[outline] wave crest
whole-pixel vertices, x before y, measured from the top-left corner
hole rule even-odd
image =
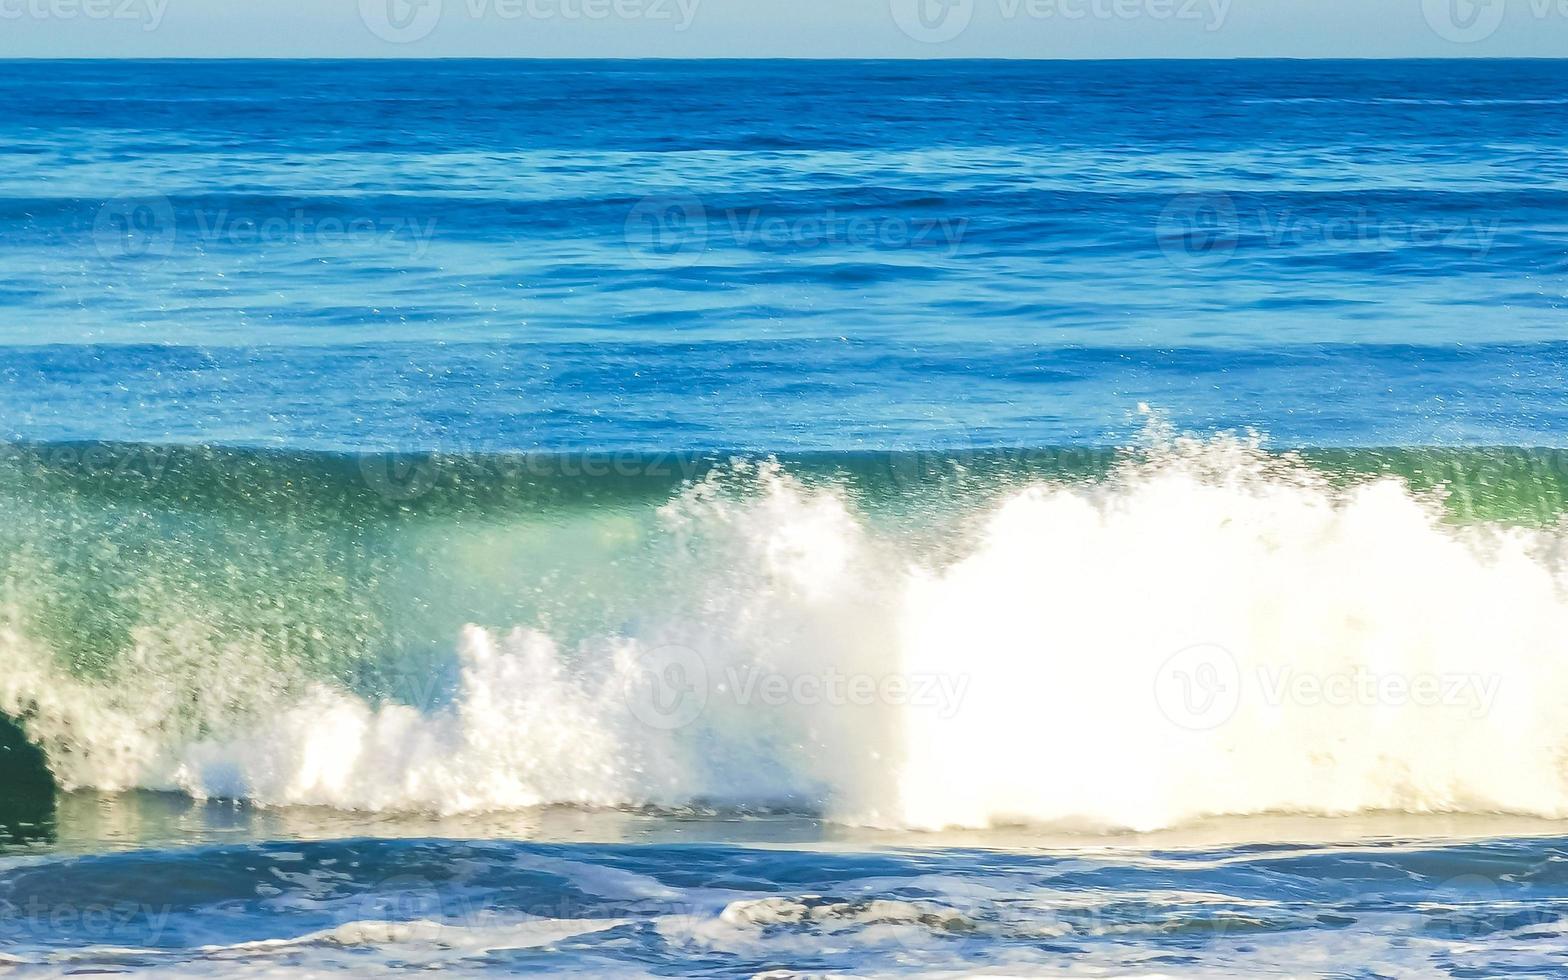
[[[849,488],[793,477],[777,464],[740,464],[686,488],[659,509],[651,545],[618,558],[650,568],[636,616],[572,639],[546,621],[501,631],[469,626],[457,647],[451,688],[411,674],[395,699],[366,699],[345,686],[230,649],[221,660],[171,665],[133,658],[108,684],[70,676],[14,629],[0,633],[0,651],[15,667],[0,686],[0,712],[22,714],[64,783],[75,786],[175,788],[192,794],[355,809],[457,812],[542,805],[791,807],[854,823],[921,828],[1027,823],[1152,830],[1212,815],[1400,810],[1568,816],[1568,723],[1558,707],[1568,698],[1568,598],[1561,531],[1445,521],[1441,500],[1392,478],[1334,481],[1298,458],[1267,454],[1250,440],[1161,440],[1097,478],[1046,479],[1004,488],[903,524],[868,515]]]

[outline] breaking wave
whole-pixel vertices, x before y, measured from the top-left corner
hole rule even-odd
[[[453,813],[538,806],[788,808],[864,825],[922,828],[1018,823],[1154,830],[1211,815],[1391,811],[1568,814],[1568,598],[1563,529],[1550,511],[1509,520],[1455,512],[1477,489],[1363,466],[1355,472],[1226,437],[1161,440],[1090,466],[1021,467],[1006,476],[961,458],[875,493],[852,471],[769,461],[715,464],[683,484],[410,514],[406,499],[369,505],[224,506],[167,491],[150,518],[114,494],[10,491],[5,609],[0,618],[0,711],[19,720],[64,788],[159,789],[268,804]],[[1556,473],[1546,456],[1524,466],[1537,480]],[[1474,465],[1498,467],[1498,455],[1475,450]]]

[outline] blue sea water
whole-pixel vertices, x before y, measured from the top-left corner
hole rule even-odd
[[[1258,426],[1283,445],[1553,444],[1562,427],[1568,88],[1557,62],[910,63],[438,62],[6,63],[0,202],[6,436],[28,439],[216,440],[244,444],[352,448],[369,439],[426,447],[874,449],[916,438],[934,445],[1120,444],[1144,401],[1194,429]]]
[[[297,975],[526,972],[597,976],[1563,976],[1568,946],[1568,668],[1568,78],[1559,62],[254,62],[0,62],[0,808],[0,974]]]

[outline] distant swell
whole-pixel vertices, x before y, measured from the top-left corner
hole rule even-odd
[[[682,489],[482,517],[287,511],[240,523],[200,506],[186,516],[212,536],[274,534],[276,589],[309,580],[296,596],[246,590],[267,569],[188,568],[148,544],[143,573],[95,585],[124,612],[91,621],[92,656],[69,648],[74,615],[92,617],[65,562],[133,560],[103,549],[52,560],[12,538],[12,585],[0,631],[0,712],[21,717],[66,787],[175,789],[192,795],[365,810],[463,812],[544,805],[789,807],[851,823],[918,828],[1023,823],[1152,830],[1218,814],[1343,814],[1377,810],[1568,815],[1568,540],[1553,519],[1453,521],[1440,496],[1393,477],[1349,477],[1233,439],[1159,440],[1095,472],[1030,474],[977,489],[931,479],[896,501],[848,481],[763,462],[718,467]],[[381,620],[424,603],[427,624],[495,598],[516,619],[451,629],[444,651],[422,658],[414,634]],[[380,607],[360,594],[400,576],[414,585]],[[301,541],[331,544],[311,563],[294,565]],[[212,596],[255,608],[214,614]],[[181,588],[198,590],[189,606],[169,605]],[[297,612],[305,626],[270,627]]]

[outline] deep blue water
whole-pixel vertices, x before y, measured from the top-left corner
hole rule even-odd
[[[1200,976],[1561,976],[1561,919],[1568,903],[1559,844],[1528,840],[1436,848],[1408,844],[1373,848],[1258,846],[1227,853],[1199,849],[1131,854],[1013,853],[967,848],[860,852],[798,851],[645,843],[632,846],[355,840],[204,847],[160,854],[113,854],[0,871],[0,900],[19,910],[0,939],[26,943],[78,971],[186,976],[399,975],[442,968],[466,975],[797,977],[830,975],[1027,976]],[[78,911],[81,894],[105,896],[86,920]],[[185,881],[187,891],[170,902],[167,880]],[[19,977],[45,972],[22,964]]]
[[[1563,431],[1563,304],[1568,288],[1568,78],[1554,62],[799,63],[461,62],[15,63],[1,64],[0,175],[0,433],[13,438],[205,441],[345,449],[369,442],[429,448],[880,448],[907,444],[1028,445],[1124,442],[1144,401],[1187,429],[1258,427],[1280,444],[1560,444]]]

